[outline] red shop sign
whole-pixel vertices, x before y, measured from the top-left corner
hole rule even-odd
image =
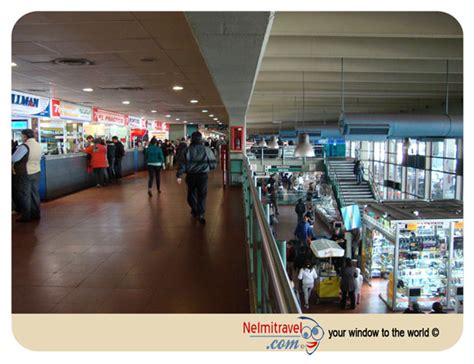
[[[97,108],[93,108],[93,121],[95,122],[123,126],[127,126],[128,124],[128,117],[127,115],[111,111],[101,109]]]
[[[52,99],[51,102],[51,117],[60,117],[60,100],[56,99]]]
[[[169,123],[158,121],[155,120],[152,125],[153,125],[153,130],[156,131],[169,132],[170,127],[169,124]]]

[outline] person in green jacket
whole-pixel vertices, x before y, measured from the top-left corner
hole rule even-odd
[[[149,174],[148,189],[148,194],[151,198],[152,194],[153,179],[156,178],[156,182],[158,193],[161,193],[160,186],[160,173],[162,168],[164,164],[164,156],[162,150],[158,145],[157,138],[153,137],[150,142],[149,146],[145,150],[145,155]]]

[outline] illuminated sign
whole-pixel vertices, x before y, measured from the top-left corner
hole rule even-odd
[[[16,91],[12,91],[11,95],[12,115],[42,116],[50,116],[50,99],[46,97],[37,96]]]

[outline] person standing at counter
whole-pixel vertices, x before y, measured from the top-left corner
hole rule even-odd
[[[120,181],[122,177],[122,158],[124,157],[125,153],[124,145],[120,142],[117,136],[112,136],[112,140],[115,145],[115,156],[113,168],[116,181]]]
[[[211,150],[202,144],[202,134],[196,130],[192,135],[191,141],[191,145],[184,150],[178,163],[179,165],[177,173],[177,183],[181,184],[181,177],[186,172],[186,181],[188,188],[188,194],[187,198],[191,211],[192,216],[198,218],[201,225],[206,223],[204,216],[207,193],[208,177],[208,173],[216,168],[217,163],[214,155]]]
[[[114,182],[116,180],[114,171],[115,151],[116,148],[114,143],[110,140],[108,140],[106,144],[107,144],[107,159],[108,163],[107,172],[107,179],[109,184]]]
[[[145,150],[145,155],[149,174],[148,189],[148,195],[152,198],[152,192],[153,180],[156,179],[156,184],[158,193],[161,193],[160,186],[160,173],[163,165],[165,161],[161,148],[158,147],[156,138],[154,137],[150,140],[150,145]]]
[[[17,147],[16,151],[12,154],[12,165],[15,176],[17,200],[19,206],[17,207],[21,215],[17,222],[29,222],[32,220],[39,220],[41,216],[40,211],[39,180],[40,180],[41,162],[42,152],[40,144],[35,140],[33,130],[29,129],[23,129],[21,133],[23,144]]]
[[[93,145],[89,146],[85,151],[87,154],[91,156],[91,166],[96,179],[96,187],[102,187],[104,184],[104,176],[105,170],[108,166],[107,155],[107,149],[100,138],[96,138]]]
[[[346,258],[345,263],[345,267],[342,268],[340,276],[341,276],[340,286],[341,292],[341,297],[340,306],[343,311],[346,307],[347,301],[347,296],[349,296],[351,304],[350,306],[351,310],[356,308],[355,290],[355,278],[358,278],[358,274],[353,265],[351,258]]]

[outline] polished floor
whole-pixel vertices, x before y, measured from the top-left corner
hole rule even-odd
[[[39,223],[12,224],[12,313],[246,313],[250,311],[249,305],[242,192],[240,188],[223,188],[220,170],[210,174],[206,225],[202,226],[191,217],[186,201],[186,186],[176,184],[175,171],[162,171],[162,193],[149,198],[147,194],[147,174],[143,172],[124,178],[121,184],[100,188],[91,188],[56,200],[42,204],[42,219]]]

